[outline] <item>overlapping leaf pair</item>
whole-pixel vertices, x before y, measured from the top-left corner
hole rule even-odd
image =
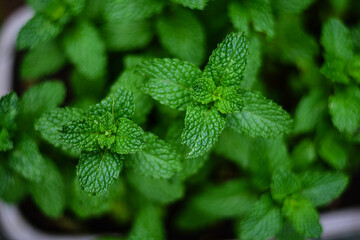
[[[141,73],[149,77],[149,80],[142,89],[146,93],[163,104],[182,111],[186,110],[185,127],[182,134],[182,142],[191,148],[188,157],[194,158],[202,155],[210,149],[216,141],[227,123],[230,127],[239,132],[254,136],[273,137],[288,133],[291,129],[292,121],[289,115],[277,105],[263,97],[260,93],[254,93],[243,89],[241,85],[247,61],[248,47],[244,34],[238,33],[233,33],[228,35],[222,43],[213,52],[203,72],[193,64],[175,59],[155,59],[143,62],[138,68]]]

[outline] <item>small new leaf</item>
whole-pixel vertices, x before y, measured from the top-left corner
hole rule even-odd
[[[240,95],[241,95],[244,101],[244,106],[242,110],[238,113],[234,113],[228,116],[228,123],[229,127],[242,134],[246,134],[255,137],[259,136],[264,137],[277,137],[286,134],[290,133],[292,129],[292,121],[290,115],[279,106],[270,100],[267,99],[259,93],[251,92],[242,90]]]
[[[182,168],[180,155],[176,151],[176,150],[155,135],[151,133],[146,133],[144,136],[145,143],[145,147],[141,150],[130,156],[130,160],[126,163],[134,169],[144,175],[149,176],[156,178],[170,178]]]
[[[88,193],[92,195],[102,195],[114,182],[118,177],[123,165],[123,160],[122,156],[108,150],[104,150],[102,151],[82,152],[77,167],[77,176],[79,180],[81,187]]]
[[[297,176],[292,173],[289,170],[280,168],[274,172],[272,179],[271,188],[271,192],[273,199],[280,201],[281,201],[287,197],[287,196],[300,190],[301,186],[300,180],[299,180]]]
[[[191,89],[191,93],[194,100],[203,104],[207,104],[213,101],[213,92],[215,91],[216,87],[212,79],[210,78],[198,78],[193,82],[193,86]]]
[[[243,107],[244,103],[242,98],[233,87],[223,87],[221,86],[217,88],[213,94],[213,98],[215,101],[215,106],[221,113],[226,114],[231,113],[240,112]]]
[[[216,86],[232,86],[236,89],[239,89],[244,75],[247,60],[248,46],[244,34],[238,33],[232,33],[227,35],[224,41],[218,45],[218,46],[213,52],[209,59],[208,63],[204,70],[203,77],[208,78],[212,78]]]
[[[209,107],[205,105],[201,105],[191,104],[187,109],[185,121],[185,127],[182,133],[182,143],[187,145],[191,150],[187,157],[194,158],[202,155],[209,150],[218,139],[218,138],[225,126],[226,122],[226,116],[222,115],[214,106]]]
[[[146,61],[139,65],[138,70],[143,74],[149,77],[149,80],[142,89],[146,93],[150,95],[161,103],[163,104],[179,110],[186,110],[186,107],[192,102],[191,91],[190,89],[193,85],[193,83],[196,79],[201,77],[201,70],[193,64],[175,59],[151,59],[153,60]]]

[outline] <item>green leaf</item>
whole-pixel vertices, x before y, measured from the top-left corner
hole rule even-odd
[[[237,92],[234,88],[224,87],[220,86],[215,90],[213,94],[213,98],[215,101],[215,106],[221,113],[225,114],[239,112],[243,107],[244,103],[242,97]]]
[[[114,118],[112,114],[110,112],[106,112],[100,119],[99,117],[99,130],[103,133],[99,135],[97,139],[99,146],[103,149],[109,149],[115,141],[115,137],[114,135],[117,131],[117,127],[115,124]],[[129,120],[128,120],[128,121],[132,122]]]
[[[170,178],[182,168],[180,155],[176,151],[176,150],[155,135],[151,133],[147,133],[144,135],[145,147],[141,150],[130,156],[130,160],[126,163],[130,166],[136,171],[142,174],[147,176],[151,176],[155,178]]]
[[[349,64],[345,60],[330,54],[324,54],[325,62],[322,66],[320,70],[321,73],[327,78],[333,81],[334,82],[346,84],[350,83],[350,79],[347,74],[347,64]]]
[[[190,88],[192,87],[194,81],[201,76],[201,71],[193,64],[175,59],[154,59],[141,63],[138,69],[142,74],[146,75],[150,78],[149,80],[142,89],[146,93],[150,95],[161,103],[176,109],[183,111],[192,101]]]
[[[0,102],[0,128],[6,128],[4,129],[12,130],[16,125],[15,123],[15,119],[18,113],[19,103],[18,104],[19,101],[17,96],[15,92],[11,92],[11,93],[5,95],[1,97]]]
[[[0,152],[3,151],[7,151],[12,149],[13,147],[13,143],[9,134],[7,130],[7,129],[4,128],[0,130]]]
[[[351,77],[355,79],[355,80],[359,85],[360,81],[360,55],[357,55],[353,57],[353,58],[350,62],[347,69],[348,73]]]
[[[140,86],[144,85],[145,78],[139,74],[135,72],[134,68],[123,71],[122,73],[116,81],[111,88],[111,92],[116,92],[117,89],[123,87],[132,91],[134,96],[134,103],[136,107],[133,117],[133,121],[138,124],[144,123],[147,119],[147,117],[151,110],[153,106],[153,102],[150,96],[146,95],[140,90]],[[129,57],[125,59],[129,59]]]
[[[218,45],[218,46],[213,52],[209,59],[208,63],[204,70],[203,77],[208,78],[212,78],[216,86],[232,86],[236,88],[236,89],[240,88],[241,82],[243,78],[245,70],[247,60],[248,50],[248,46],[244,34],[240,33],[232,33],[227,35],[224,41]]]
[[[301,187],[301,183],[298,177],[288,170],[283,168],[280,168],[273,173],[273,174],[271,186],[271,190],[272,198],[280,202],[286,198],[287,196],[300,190]]]
[[[63,44],[65,53],[71,62],[74,64],[78,71],[88,78],[91,79],[95,79],[103,77],[105,73],[107,62],[105,45],[97,29],[91,23],[83,21],[76,24],[74,28],[67,32],[63,39]]]
[[[127,154],[136,152],[140,150],[143,146],[144,142],[143,137],[144,133],[142,129],[131,121],[131,120],[124,118],[120,118],[116,123],[117,127],[117,131],[115,135],[115,140],[114,144],[111,148],[113,151],[119,154]]]
[[[353,43],[351,38],[350,31],[343,24],[340,20],[334,19],[330,19],[325,23],[323,27],[320,41],[325,50],[325,52],[341,59],[346,60],[350,58],[353,54]]]
[[[103,215],[109,211],[111,207],[111,203],[108,192],[107,192],[100,196],[96,195],[97,196],[90,195],[86,192],[82,190],[79,182],[75,177],[70,184],[70,190],[69,188],[71,198],[69,198],[69,206],[76,216],[82,219],[85,219],[93,217],[97,217]]]
[[[242,239],[250,240],[254,239],[259,240],[264,240],[276,235],[281,229],[283,222],[280,209],[272,203],[271,198],[267,195],[263,195],[260,200],[251,208],[249,214],[241,223],[238,236]]]
[[[105,14],[105,19],[109,22],[131,22],[148,18],[157,13],[160,13],[164,5],[164,0],[113,0],[111,1],[107,1],[104,12]]]
[[[26,24],[20,31],[17,40],[17,47],[19,50],[36,47],[49,41],[53,39],[59,35],[62,30],[63,26],[60,24],[49,20],[45,17],[41,15],[36,15],[26,23]]]
[[[302,235],[296,232],[288,221],[286,221],[282,229],[278,234],[276,237],[277,240],[306,240],[306,238]]]
[[[48,81],[43,83],[36,85],[25,92],[20,101],[20,112],[25,119],[26,117],[26,123],[31,118],[39,117],[43,113],[49,111],[55,108],[61,104],[65,100],[66,91],[65,87],[63,83],[59,81]],[[22,121],[25,121],[23,118]]]
[[[270,0],[254,0],[256,1],[251,0],[249,3],[250,7],[250,12],[254,25],[254,29],[259,32],[264,32],[271,39],[274,35],[274,18],[270,4]]]
[[[202,10],[204,9],[206,5],[209,0],[171,0],[172,2],[180,4],[191,9],[197,9]]]
[[[14,181],[13,178],[14,178],[13,173],[6,163],[3,159],[0,159],[0,183],[1,181],[0,190],[0,198],[3,199],[6,193],[10,190],[12,185]]]
[[[236,30],[240,32],[243,31],[247,34],[249,34],[249,11],[240,3],[235,1],[231,1],[228,7],[228,14],[230,18],[230,20]]]
[[[213,101],[213,92],[215,91],[216,87],[212,79],[210,78],[197,78],[193,83],[193,85],[191,89],[191,93],[194,100],[203,104],[207,104]]]
[[[118,177],[123,165],[123,157],[119,155],[108,150],[104,150],[102,151],[82,152],[77,167],[77,176],[79,180],[81,187],[88,193],[92,195],[101,195],[108,190],[108,189],[114,182]]]
[[[322,228],[319,221],[319,216],[316,210],[308,200],[300,196],[292,196],[285,200],[282,208],[282,212],[284,216],[288,219],[294,228],[297,232],[304,235],[308,238],[321,238]]]
[[[67,23],[70,19],[71,15],[67,5],[66,2],[77,1],[77,2],[82,1],[83,3],[83,0],[64,0],[66,1],[58,0],[49,0],[45,1],[39,0],[27,0],[28,4],[35,10],[37,14],[41,15],[46,17],[53,22],[61,23],[62,24]]]
[[[316,161],[317,157],[316,152],[316,148],[314,142],[310,139],[304,138],[300,143],[295,146],[292,152],[292,162],[295,168],[300,169],[307,169],[310,165]]]
[[[66,199],[64,182],[60,173],[56,166],[49,160],[46,160],[46,167],[44,170],[44,176],[41,182],[32,183],[30,186],[30,191],[35,202],[40,209],[48,216],[52,218],[57,218],[61,216],[65,208]]]
[[[281,11],[291,13],[299,13],[303,11],[309,7],[309,6],[315,2],[315,0],[277,0],[272,4],[276,7]]]
[[[205,214],[222,218],[235,217],[244,216],[242,215],[246,214],[256,201],[256,194],[251,193],[249,184],[241,180],[232,180],[227,182],[220,185],[209,186],[202,191],[196,195],[190,200],[188,204],[194,205],[200,211]]]
[[[52,41],[32,49],[27,53],[23,59],[21,64],[20,73],[23,78],[30,79],[34,79],[46,76],[56,72],[65,64],[65,57],[61,49],[57,45],[56,43]]]
[[[140,174],[136,174],[135,172],[129,171],[127,174],[130,184],[141,194],[150,201],[157,203],[163,204],[167,204],[176,201],[184,196],[185,190],[183,183],[179,181],[175,181],[164,179],[157,179]]]
[[[340,135],[328,133],[319,140],[318,149],[319,156],[332,167],[336,169],[337,170],[341,170],[345,168],[348,162],[349,156],[348,152],[347,147],[341,140],[339,136]]]
[[[107,23],[103,26],[101,30],[108,49],[112,51],[119,51],[132,50],[142,48],[149,44],[153,36],[153,34],[150,23],[147,21],[136,21],[134,22],[111,22]]]
[[[114,117],[115,121],[116,120],[120,118],[129,118],[131,119],[134,113],[135,106],[134,105],[134,98],[132,92],[126,89],[121,87],[112,93],[107,97],[99,103],[95,105],[90,107],[88,114],[91,115],[103,116],[106,112],[110,112]]]
[[[350,134],[354,134],[358,129],[360,125],[360,89],[354,86],[341,90],[337,90],[334,95],[329,97],[329,110],[334,126],[339,130],[346,133]]]
[[[299,133],[304,133],[312,131],[325,115],[327,108],[327,100],[325,94],[321,90],[314,89],[307,95],[303,96],[296,108],[294,119],[294,132]]]
[[[159,36],[159,39],[162,45],[169,53],[178,58],[183,60],[188,61],[196,65],[200,65],[204,59],[205,51],[205,31],[203,27],[196,17],[193,13],[187,10],[180,8],[172,8],[167,15],[163,15],[158,18],[156,25]]]
[[[182,143],[186,145],[191,148],[191,152],[186,156],[190,158],[194,158],[202,155],[210,149],[214,145],[225,126],[226,122],[226,116],[222,115],[215,107],[208,107],[204,105],[200,105],[192,104],[187,109],[185,121],[185,127],[182,134]]]
[[[279,106],[270,100],[267,99],[259,93],[255,92],[251,92],[242,90],[240,95],[241,95],[244,101],[244,105],[243,110],[237,113],[234,113],[228,116],[228,126],[240,133],[249,135],[255,137],[259,136],[264,137],[277,137],[286,134],[290,133],[292,129],[292,121],[290,115]]]
[[[80,153],[79,151],[75,150],[67,144],[64,143],[61,138],[61,134],[62,126],[72,121],[79,119],[83,116],[83,112],[81,109],[73,108],[65,108],[61,109],[59,108],[51,111],[47,113],[45,113],[36,121],[35,125],[35,129],[40,132],[42,138],[56,147],[60,147],[62,149],[66,152],[68,152],[73,155],[79,155]]]
[[[70,12],[75,16],[80,14],[84,8],[86,3],[86,0],[65,0],[65,2],[67,5]]]
[[[46,172],[46,163],[39,150],[35,141],[29,137],[25,135],[16,145],[15,149],[11,153],[9,159],[9,164],[11,168],[17,172],[26,179],[33,182],[38,182],[42,180]]]
[[[133,226],[129,234],[128,239],[131,240],[141,240],[145,239],[154,240],[165,240],[165,229],[164,229],[162,216],[160,214],[160,210],[154,206],[150,205],[144,205],[140,210],[137,215]]]
[[[312,171],[308,171],[300,176],[303,187],[302,192],[301,190],[301,195],[309,200],[313,206],[322,206],[328,204],[336,198],[340,196],[340,195],[346,188],[349,181],[349,178],[345,175],[341,173],[329,172]]]
[[[70,145],[71,147],[79,149],[79,150],[92,151],[99,149],[98,138],[100,135],[104,134],[100,129],[99,123],[100,119],[97,117],[90,117],[90,118],[71,121],[70,123],[63,125],[60,137],[62,141],[66,144]]]

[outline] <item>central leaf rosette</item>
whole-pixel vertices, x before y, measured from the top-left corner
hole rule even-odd
[[[220,86],[216,87],[214,81],[210,78],[200,78],[195,80],[193,87],[191,89],[192,96],[194,100],[200,103],[205,104],[213,103],[215,106],[221,113],[225,114],[239,112],[243,107],[244,103],[242,97],[239,95],[234,87]]]

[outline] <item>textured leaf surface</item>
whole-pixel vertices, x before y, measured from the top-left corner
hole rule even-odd
[[[63,180],[61,175],[59,171],[55,165],[51,161],[47,160],[46,163],[46,167],[44,170],[44,176],[41,182],[35,183],[30,184],[30,191],[35,202],[40,209],[48,216],[53,218],[57,218],[61,216],[65,208],[65,188]]]
[[[51,41],[38,47],[31,49],[25,56],[22,61],[20,70],[21,76],[27,79],[32,79],[42,77],[54,73],[60,69],[64,65],[65,61],[65,56],[59,47],[55,43]]]
[[[127,163],[136,171],[142,174],[147,176],[151,176],[155,178],[171,178],[176,172],[180,171],[182,167],[180,155],[168,144],[151,133],[146,133],[144,136],[145,143],[145,147],[140,151],[132,155]]]
[[[142,88],[144,92],[150,95],[163,104],[179,110],[185,110],[188,105],[192,102],[191,93],[190,89],[197,78],[201,77],[201,71],[193,64],[175,59],[154,59],[143,62],[139,67],[139,71],[150,78],[146,85]]]
[[[301,179],[303,188],[301,192],[302,196],[306,198],[315,206],[320,206],[325,205],[329,203],[336,198],[340,196],[340,195],[345,189],[347,185],[349,180],[347,176],[341,173],[322,172],[316,171],[308,171],[301,175]]]
[[[244,101],[244,108],[240,112],[232,114],[228,116],[228,124],[231,128],[240,133],[245,134],[252,136],[271,137],[277,137],[286,134],[290,133],[292,129],[292,121],[289,114],[285,111],[279,106],[270,100],[267,99],[259,93],[244,91],[242,91],[241,95]]]
[[[130,22],[138,20],[142,20],[147,18],[161,11],[164,5],[164,0],[114,0],[112,1],[107,1],[105,8],[105,19],[109,22]]]
[[[347,76],[347,71],[348,65],[347,67],[348,62],[345,60],[330,54],[325,53],[324,55],[325,61],[320,70],[321,73],[327,78],[333,81],[334,82],[346,84],[350,83],[350,79],[348,75]]]
[[[173,2],[178,3],[182,5],[191,9],[198,9],[202,10],[204,9],[206,5],[209,0],[170,0]]]
[[[273,199],[275,199],[281,201],[287,196],[300,190],[301,186],[301,183],[298,177],[286,169],[278,169],[278,170],[274,172],[272,179],[271,188],[271,192]]]
[[[239,238],[249,240],[255,239],[258,240],[262,239],[264,240],[269,238],[277,234],[280,230],[283,222],[280,209],[273,204],[269,196],[263,195],[259,201],[251,208],[248,216],[241,222],[239,234]]]
[[[329,110],[334,126],[342,132],[353,134],[359,128],[360,124],[360,89],[356,87],[349,87],[348,89],[336,91],[334,95],[329,98]]]
[[[83,152],[80,157],[78,166],[77,167],[77,176],[82,188],[88,193],[94,195],[101,195],[108,190],[108,189],[114,182],[118,177],[123,165],[123,158],[119,155],[108,150],[103,151]]]
[[[157,179],[132,172],[128,172],[127,175],[130,183],[135,189],[149,200],[153,202],[163,204],[167,204],[175,201],[183,197],[185,190],[183,183],[176,181],[169,180],[165,179]]]
[[[59,81],[48,81],[37,85],[31,88],[25,92],[20,101],[20,113],[25,116],[27,123],[30,117],[39,117],[43,113],[47,111],[51,110],[58,106],[64,101],[66,93],[65,87],[63,83]],[[22,120],[25,121],[25,119]]]
[[[228,87],[221,87],[221,86],[217,88],[213,94],[213,99],[217,101],[215,101],[215,106],[221,113],[225,114],[239,112],[243,107],[244,103],[242,97],[237,92],[234,88]]]
[[[344,26],[342,22],[336,19],[329,19],[323,27],[320,41],[326,52],[330,54],[345,60],[350,58],[353,53],[353,43],[351,38],[350,31]]]
[[[26,136],[21,139],[19,143],[17,143],[16,147],[11,153],[9,160],[9,165],[17,172],[22,176],[28,180],[32,181],[37,182],[41,181],[45,173],[46,164],[44,159],[40,153],[38,148],[36,142],[29,137]]]
[[[99,34],[97,30],[94,26],[87,22],[80,22],[64,36],[63,43],[65,53],[71,62],[76,66],[77,70],[85,76],[90,79],[96,79],[101,77],[105,74],[105,70],[107,62],[105,49],[105,45]]]
[[[224,41],[218,45],[218,46],[213,52],[209,59],[208,63],[204,70],[203,77],[208,78],[212,78],[214,81],[216,86],[234,86],[235,88],[239,88],[244,75],[246,65],[248,50],[248,46],[245,38],[243,34],[239,33],[232,33],[227,35]]]
[[[199,102],[203,104],[207,104],[213,101],[213,92],[215,91],[216,87],[212,79],[210,78],[198,78],[193,82],[193,86],[191,89],[192,96],[194,100]]]
[[[116,122],[117,128],[117,132],[116,132],[114,145],[112,146],[112,150],[119,154],[126,154],[133,153],[139,150],[143,147],[144,142],[143,137],[144,133],[142,129],[131,121],[131,120],[125,118],[121,118]]]
[[[134,95],[134,103],[136,107],[134,112],[133,121],[138,124],[145,122],[147,116],[151,110],[153,105],[153,101],[151,97],[145,94],[140,90],[140,86],[144,85],[145,78],[138,73],[135,72],[134,68],[130,68],[132,69],[125,70],[119,77],[113,85],[110,92],[115,92],[119,88],[123,87],[132,91]],[[131,59],[130,57],[126,59]]]
[[[192,149],[191,150],[187,157],[194,158],[202,155],[206,152],[214,145],[226,124],[226,116],[222,115],[215,107],[208,107],[204,105],[197,105],[193,104],[188,107],[185,120],[185,127],[181,136],[183,144],[185,144]]]
[[[65,143],[70,145],[75,148],[87,151],[91,151],[99,149],[98,141],[98,137],[103,134],[100,129],[99,122],[99,118],[94,117],[86,119],[75,120],[67,124],[62,127],[61,136],[61,140]]]
[[[45,17],[41,15],[36,15],[28,21],[24,27],[20,30],[17,41],[17,45],[18,49],[32,48],[40,45],[55,38],[62,30],[62,26],[58,23],[53,22],[49,20]]]
[[[133,226],[130,232],[128,239],[131,240],[141,240],[145,239],[154,240],[165,240],[165,231],[162,218],[160,214],[160,210],[154,206],[150,205],[144,205],[140,210],[137,215]]]
[[[5,95],[1,97],[0,102],[0,127],[3,128],[10,130],[15,126],[15,119],[18,113],[18,103],[19,101],[17,96],[15,92],[11,92],[11,93]]]
[[[83,112],[81,109],[73,108],[64,108],[62,109],[58,108],[44,114],[36,121],[35,125],[35,129],[40,132],[43,139],[44,139],[56,147],[59,147],[65,151],[78,155],[77,154],[81,152],[74,150],[69,145],[64,143],[61,138],[61,134],[62,126],[72,121],[75,121],[83,116]]]
[[[304,235],[309,238],[320,238],[322,232],[322,228],[319,222],[319,216],[316,210],[307,199],[299,196],[293,196],[285,200],[282,208],[282,212],[284,216],[288,219],[296,231]]]
[[[256,195],[251,193],[249,186],[246,182],[239,180],[232,180],[220,185],[211,186],[205,189],[205,190],[194,196],[194,198],[190,200],[190,204],[195,205],[197,209],[204,213],[214,216],[219,217],[237,217],[242,216],[247,213],[256,201]]]
[[[174,56],[180,59],[188,61],[196,65],[200,65],[202,63],[205,53],[205,31],[203,27],[196,17],[193,13],[187,10],[178,8],[172,10],[166,15],[160,16],[157,22],[157,30],[159,35],[160,41],[164,48],[168,51]]]
[[[132,117],[134,113],[135,106],[134,105],[134,100],[132,92],[123,88],[119,88],[103,100],[100,103],[90,107],[90,109],[88,113],[90,115],[96,115],[101,116],[105,114],[106,112],[110,112],[114,117],[115,121],[116,120],[123,117],[124,118],[132,118]]]

